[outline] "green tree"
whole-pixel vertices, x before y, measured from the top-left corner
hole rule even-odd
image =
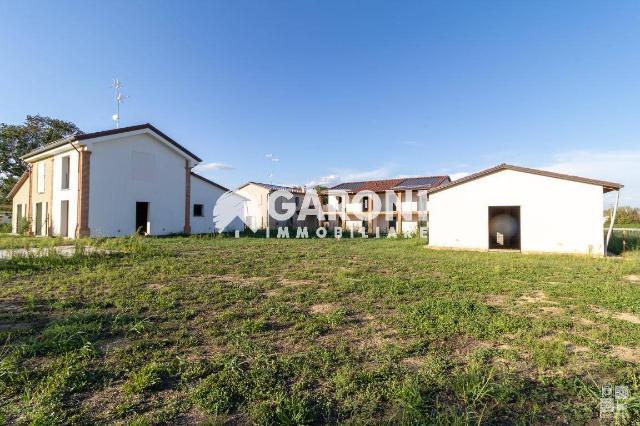
[[[26,163],[22,161],[20,157],[33,150],[49,143],[73,134],[81,134],[82,132],[74,123],[38,115],[33,116],[28,115],[23,125],[0,123],[0,202],[5,201],[8,193],[19,178],[27,168]]]

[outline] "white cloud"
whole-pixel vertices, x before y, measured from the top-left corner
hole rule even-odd
[[[449,176],[452,181],[455,180],[460,179],[467,176],[471,174],[472,173],[464,172],[458,172],[450,174],[449,175]]]
[[[230,170],[234,169],[234,167],[230,165],[223,163],[212,162],[208,163],[205,163],[198,165],[193,169],[196,171],[203,171],[224,170]]]
[[[570,174],[590,178],[611,181],[625,185],[620,194],[620,205],[628,205],[640,208],[640,150],[619,151],[576,151],[560,153],[554,156],[551,163],[540,168],[556,172]],[[612,195],[608,194],[606,200],[607,205],[612,203]]]
[[[391,175],[392,165],[385,165],[374,169],[366,170],[359,170],[345,169],[337,171],[334,173],[311,181],[306,184],[307,187],[312,187],[318,185],[330,187],[342,182],[359,181],[382,179],[387,178]]]

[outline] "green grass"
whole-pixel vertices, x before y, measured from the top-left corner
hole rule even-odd
[[[614,228],[640,228],[640,223],[617,223],[617,221],[614,225]],[[609,224],[607,222],[605,225],[605,229],[608,229]]]
[[[109,254],[17,258],[0,262],[0,421],[22,424],[124,423],[129,424],[212,423],[295,424],[320,423],[457,424],[480,423],[585,423],[598,418],[599,385],[606,383],[630,385],[629,421],[640,420],[640,325],[640,252],[627,252],[623,258],[592,259],[587,257],[438,251],[426,249],[420,239],[320,240],[287,240],[243,238],[127,238],[85,242],[112,250]],[[47,239],[20,239],[20,244],[40,244]]]

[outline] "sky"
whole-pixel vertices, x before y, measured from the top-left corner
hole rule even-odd
[[[111,83],[114,76],[124,82],[121,126],[149,122],[204,159],[198,172],[230,188],[251,181],[304,185],[335,184],[341,181],[447,174],[455,178],[506,162],[624,183],[620,205],[640,206],[640,2],[636,1],[405,1],[278,1],[174,2],[117,1],[101,2],[0,1],[0,122],[21,123],[27,115],[40,114],[75,122],[85,133],[113,128],[114,99]]]

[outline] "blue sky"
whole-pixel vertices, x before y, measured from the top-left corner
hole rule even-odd
[[[623,182],[622,204],[640,205],[640,2],[541,1],[399,2],[356,1],[102,2],[1,2],[0,122],[20,123],[26,115],[37,113],[73,121],[87,132],[113,128],[112,77],[123,80],[128,98],[122,108],[122,126],[149,121],[206,160],[200,173],[231,187],[252,179],[287,184],[306,184],[415,175],[469,173],[504,162]],[[271,153],[281,161],[275,162],[265,156]]]

